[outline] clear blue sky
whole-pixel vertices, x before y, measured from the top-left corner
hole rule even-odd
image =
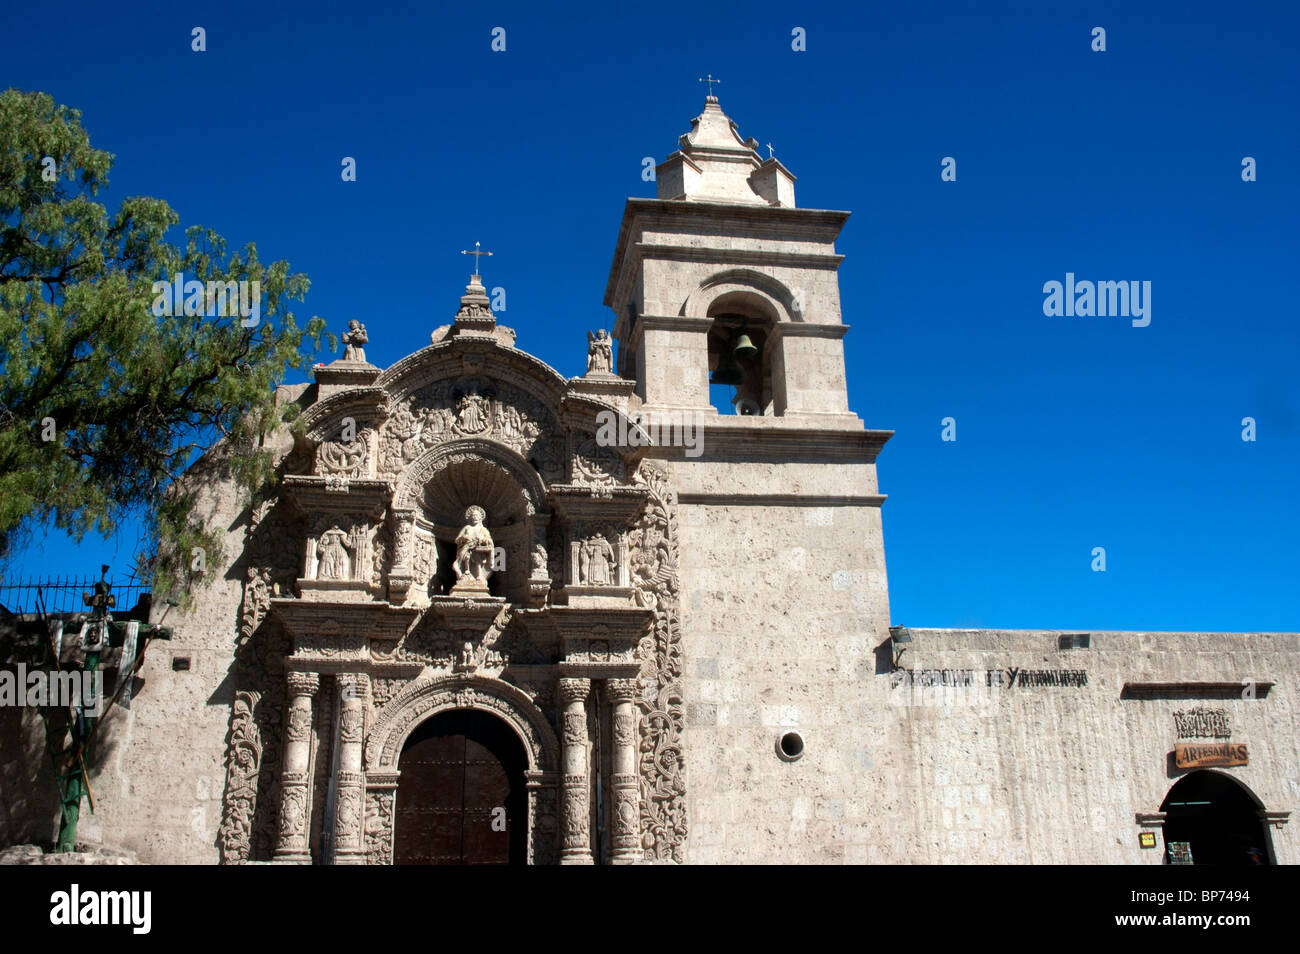
[[[497,254],[484,265],[487,285],[507,288],[505,323],[519,330],[519,344],[569,376],[585,369],[585,329],[612,324],[601,302],[625,197],[655,194],[640,176],[642,156],[666,157],[703,104],[702,74],[721,76],[720,102],[745,135],[770,143],[795,175],[800,206],[852,210],[839,244],[851,407],[872,427],[897,430],[879,460],[893,621],[910,625],[1255,631],[1299,629],[1300,332],[1297,328],[1297,4],[1089,3],[599,5],[556,12],[541,5],[324,4],[272,8],[255,3],[10,5],[0,85],[43,90],[81,110],[94,144],[117,154],[108,202],[141,192],[169,200],[187,224],[202,223],[310,275],[313,289],[299,315],[321,314],[337,332],[357,317],[370,329],[369,359],[384,366],[427,343],[429,330],[450,320],[468,272],[461,250],[479,239]],[[1042,284],[1070,271],[1080,279],[1152,281],[1152,322],[1044,317]],[[21,563],[30,572],[94,572],[101,561],[126,569],[137,534],[76,549],[54,536]],[[341,157],[357,158],[358,182],[340,181]],[[191,27],[207,29],[207,53],[190,52]],[[940,182],[941,157],[957,158],[957,182]],[[1256,157],[1258,182],[1241,182],[1242,157]],[[955,417],[958,441],[940,441],[940,420]],[[1107,29],[1107,52],[1090,50],[1092,27]],[[807,29],[807,52],[791,51],[792,28]],[[1258,441],[1240,440],[1245,416],[1257,419]],[[506,28],[506,52],[490,51],[495,26]],[[1106,548],[1107,572],[1090,570],[1096,546]]]

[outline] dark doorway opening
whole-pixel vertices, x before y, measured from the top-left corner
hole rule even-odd
[[[528,764],[522,744],[512,729],[498,717],[476,710],[456,710],[436,715],[418,727],[407,740],[399,760],[400,777],[395,806],[394,864],[526,864],[527,808],[524,773]]]
[[[1261,807],[1253,796],[1236,780],[1217,772],[1201,770],[1191,773],[1177,782],[1170,790],[1161,806],[1166,818],[1163,828],[1167,857],[1170,843],[1190,844],[1192,863],[1200,865],[1240,866],[1272,863],[1271,844],[1259,814]]]

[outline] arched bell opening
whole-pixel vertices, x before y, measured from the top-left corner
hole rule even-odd
[[[1267,828],[1260,815],[1263,805],[1247,788],[1231,776],[1211,770],[1197,770],[1180,779],[1169,791],[1160,809],[1166,814],[1163,826],[1167,860],[1181,859],[1190,854],[1191,863],[1199,865],[1246,866],[1274,863],[1273,849]]]
[[[766,416],[774,415],[777,404],[773,388],[772,331],[777,319],[768,302],[760,296],[742,291],[725,293],[710,304],[707,316],[712,319],[707,335],[710,401],[721,413]]]

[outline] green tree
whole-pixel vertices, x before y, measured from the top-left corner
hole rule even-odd
[[[113,214],[94,198],[106,184],[114,156],[91,146],[77,110],[56,104],[48,94],[8,89],[0,97],[0,560],[36,527],[57,526],[80,540],[90,531],[108,536],[130,516],[156,528],[140,556],[157,594],[183,597],[194,548],[202,548],[209,566],[221,558],[221,538],[195,518],[195,491],[176,480],[206,448],[226,439],[223,467],[252,493],[267,485],[273,470],[262,440],[288,413],[276,408],[275,387],[288,371],[311,362],[305,347],[320,348],[325,322],[315,316],[299,329],[287,305],[303,299],[310,282],[281,261],[263,265],[253,244],[229,253],[223,237],[198,225],[187,229],[183,248],[166,240],[179,218],[164,200],[129,196]],[[187,281],[260,283],[260,320],[251,328],[238,312],[223,318],[208,306],[201,315],[157,314],[154,283],[181,273]]]

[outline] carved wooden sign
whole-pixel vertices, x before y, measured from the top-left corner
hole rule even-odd
[[[1248,764],[1247,746],[1242,743],[1202,743],[1180,742],[1174,746],[1175,765],[1179,769],[1189,769],[1211,767],[1220,767],[1243,766]]]

